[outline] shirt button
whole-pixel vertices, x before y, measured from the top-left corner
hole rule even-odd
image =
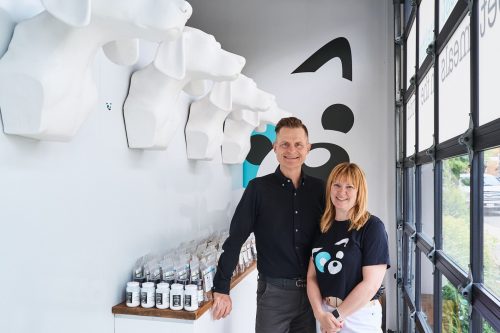
[[[298,193],[294,192],[294,196],[298,195],[296,194]]]
[[[295,214],[298,214],[298,211],[295,211]]]
[[[286,185],[283,183],[282,186],[283,187]]]
[[[296,229],[295,228],[295,232],[298,232],[300,230]]]
[[[290,179],[288,179],[287,182],[290,183]]]

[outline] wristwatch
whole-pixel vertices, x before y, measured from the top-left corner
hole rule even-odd
[[[334,308],[332,312],[331,312],[333,315],[337,320],[342,322],[344,320],[341,315],[337,308]]]

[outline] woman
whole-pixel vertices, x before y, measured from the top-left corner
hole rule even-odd
[[[386,271],[390,266],[386,231],[381,220],[367,212],[367,186],[364,172],[354,163],[343,163],[336,166],[330,174],[326,185],[326,207],[320,223],[321,234],[314,243],[307,278],[307,292],[315,316],[321,326],[321,333],[327,333],[340,331],[361,333],[382,332],[381,327],[382,316],[380,304],[378,300],[383,291],[382,282]]]

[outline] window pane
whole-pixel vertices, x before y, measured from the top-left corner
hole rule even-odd
[[[498,62],[500,55],[500,50],[498,46],[500,39],[500,3],[497,1],[481,1],[479,7],[479,28],[480,32],[479,45],[479,82],[480,86],[479,93],[479,101],[480,105],[479,120],[480,125],[496,119],[500,117],[500,113],[498,105],[498,86],[497,82],[500,75],[500,65]]]
[[[500,299],[500,185],[499,164],[500,148],[495,148],[484,152],[484,177],[483,196],[484,232],[483,236],[484,242],[484,285]]]
[[[433,41],[434,37],[433,30],[434,32],[434,1],[430,0],[424,0],[420,3],[419,22],[420,31],[419,38],[419,67],[421,66],[427,55],[426,50],[430,43]]]
[[[408,101],[406,108],[406,157],[413,155],[415,152],[415,97],[413,94]]]
[[[499,333],[484,319],[483,318],[482,332],[485,333]]]
[[[411,28],[410,33],[409,33],[406,45],[407,55],[406,70],[407,68],[407,89],[410,85],[410,79],[415,75],[416,55],[416,24],[414,23]]]
[[[433,264],[422,253],[421,260],[421,310],[425,315],[429,326],[433,329],[433,292],[433,284],[434,280],[433,273]]]
[[[422,218],[422,231],[432,239],[434,235],[434,181],[433,164],[426,164],[421,167],[421,176],[422,196],[421,200],[422,204],[422,210],[421,214]]]
[[[415,207],[416,206],[415,201],[415,168],[413,167],[405,170],[406,182],[407,190],[405,191],[406,195],[406,210],[405,217],[406,221],[414,225],[415,225],[416,214]]]
[[[432,66],[431,68],[422,81],[419,86],[419,121],[418,125],[419,137],[419,145],[418,150],[422,151],[432,146],[433,142],[434,126],[434,69]]]
[[[470,175],[467,155],[457,156],[443,161],[443,202],[442,206],[443,222],[443,248],[446,253],[451,256],[458,265],[467,272],[468,271],[470,244],[470,210],[469,206],[470,196],[470,192],[469,183]]]
[[[469,16],[467,15],[455,32],[448,43],[439,56],[439,143],[465,132],[469,125],[470,101],[470,37]]]
[[[459,0],[440,0],[439,3],[439,30],[441,31],[442,28],[446,22],[452,11],[458,1]]]
[[[413,8],[412,4],[412,0],[404,0],[404,8],[405,26],[409,21],[409,19]]]
[[[454,286],[442,275],[442,332],[458,332],[465,333],[469,332],[469,322],[468,317],[469,305],[466,299],[464,299]]]

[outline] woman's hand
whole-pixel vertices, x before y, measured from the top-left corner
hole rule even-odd
[[[329,312],[324,311],[318,315],[316,319],[319,321],[322,333],[326,333],[337,332],[343,327],[343,323],[338,321],[333,315],[333,314]]]

